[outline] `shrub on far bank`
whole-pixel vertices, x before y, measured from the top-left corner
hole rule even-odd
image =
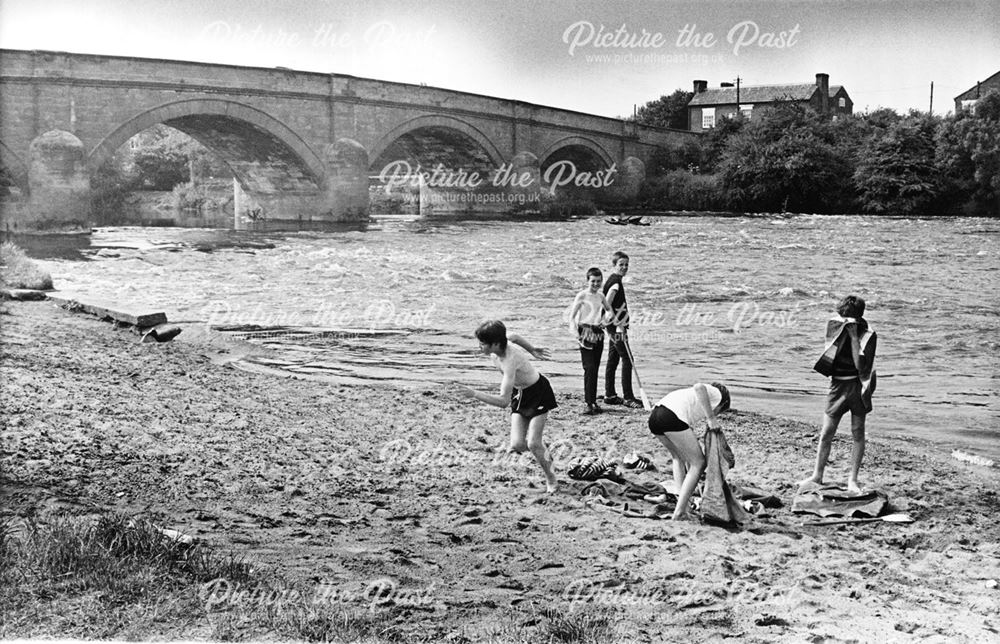
[[[645,209],[658,210],[724,210],[728,205],[714,175],[693,174],[685,170],[674,170],[663,175],[648,179],[641,187],[638,199],[640,206]]]
[[[0,246],[0,285],[9,288],[43,290],[51,290],[53,285],[51,276],[42,270],[26,255],[22,249],[10,242],[3,242]]]

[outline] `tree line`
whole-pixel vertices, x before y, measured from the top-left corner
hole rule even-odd
[[[752,120],[738,115],[718,121],[716,127],[676,148],[658,151],[651,161],[637,206],[658,210],[703,210],[753,212],[800,212],[834,214],[860,213],[912,216],[947,215],[1000,216],[1000,95],[994,90],[978,101],[974,111],[938,116],[912,110],[903,116],[887,108],[835,120],[826,119],[810,108],[787,100],[753,113]],[[635,121],[662,127],[685,127],[689,93],[679,90],[639,108]]]

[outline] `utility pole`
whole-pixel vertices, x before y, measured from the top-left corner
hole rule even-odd
[[[736,93],[737,109],[738,113],[740,109],[739,105],[740,103],[740,88],[741,78],[737,75],[736,82]]]
[[[935,82],[931,81],[930,86],[930,98],[929,111],[929,115],[932,115],[933,109],[933,101],[934,83]]]

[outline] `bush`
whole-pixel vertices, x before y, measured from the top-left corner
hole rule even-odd
[[[657,210],[724,210],[729,206],[719,188],[717,178],[713,175],[701,175],[682,170],[674,170],[662,176],[652,178],[644,182],[638,197],[639,203],[642,208]]]
[[[0,284],[9,288],[44,290],[52,290],[53,284],[51,276],[39,268],[35,262],[28,258],[24,251],[11,242],[0,243]]]
[[[873,136],[864,147],[854,174],[854,181],[863,211],[874,214],[897,214],[918,215],[930,213],[937,202],[942,186],[941,178],[934,164],[934,136],[937,123],[932,117],[913,115],[889,126],[883,135]]]

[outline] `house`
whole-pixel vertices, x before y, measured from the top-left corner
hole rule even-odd
[[[973,110],[976,102],[992,90],[1000,92],[1000,70],[984,81],[977,82],[975,86],[955,97],[955,110],[956,114],[964,110]]]
[[[839,85],[829,85],[829,74],[817,73],[815,83],[778,85],[741,86],[725,83],[717,89],[708,89],[706,80],[694,80],[694,95],[688,104],[689,130],[698,132],[713,128],[720,119],[730,117],[739,112],[751,120],[755,111],[783,101],[791,101],[809,106],[819,113],[835,118],[853,113],[853,102],[844,87]]]

